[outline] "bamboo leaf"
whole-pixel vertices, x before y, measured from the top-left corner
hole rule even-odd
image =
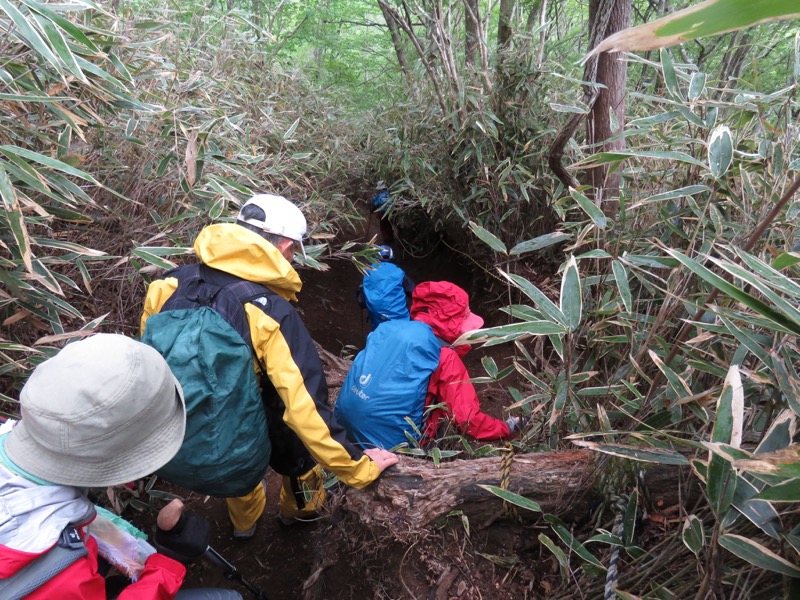
[[[662,48],[660,51],[660,57],[666,88],[671,97],[681,103],[684,99],[678,83],[678,78],[673,63],[671,55],[668,50]]]
[[[56,70],[60,74],[64,74],[62,66],[59,60],[52,50],[42,38],[35,27],[29,20],[17,7],[6,0],[0,0],[0,10],[6,13],[19,31],[14,33],[20,40],[36,52]]]
[[[718,399],[715,422],[712,431],[711,440],[718,443],[729,444],[737,448],[741,445],[743,429],[744,407],[744,392],[738,365],[731,365],[723,385],[723,389]]]
[[[556,534],[570,549],[587,562],[601,569],[606,570],[602,563],[575,538],[561,520],[555,516],[547,514],[543,517],[546,522],[550,523],[551,527]]]
[[[553,346],[560,359],[563,360],[564,356],[564,343],[563,336],[554,334],[547,336]]]
[[[688,459],[680,454],[669,450],[650,448],[643,448],[627,445],[620,444],[600,443],[583,440],[572,440],[573,444],[606,454],[623,458],[649,463],[684,466],[689,464]]]
[[[525,497],[492,485],[480,484],[477,486],[518,507],[536,512],[542,512],[539,504]]]
[[[773,308],[762,301],[732,285],[696,261],[669,247],[666,252],[703,279],[727,294],[773,322],[782,330],[796,334],[800,334],[800,323],[795,323]]]
[[[62,33],[60,28],[55,26],[49,19],[41,16],[35,16],[35,18],[50,44],[52,48],[59,57],[66,68],[69,71],[82,82],[87,83],[89,82],[78,64],[75,56],[70,49]]]
[[[771,361],[774,373],[778,386],[782,393],[789,407],[796,415],[800,415],[800,380],[790,360],[773,350],[771,354]]]
[[[589,114],[589,109],[583,105],[579,106],[567,105],[555,103],[550,103],[550,107],[552,111],[558,112],[562,112],[580,114]]]
[[[651,151],[633,150],[631,151],[601,152],[588,157],[576,163],[572,164],[570,168],[574,169],[589,168],[605,164],[619,162],[631,158],[654,159],[675,161],[704,168],[708,167],[705,163],[684,152],[674,151]]]
[[[741,459],[734,462],[736,467],[743,470],[761,474],[775,475],[788,478],[796,478],[800,477],[800,444],[793,444],[785,448],[770,453],[760,454],[750,459]]]
[[[694,185],[690,186],[687,186],[654,195],[649,197],[642,201],[643,204],[646,203],[661,201],[669,199],[681,198],[689,196],[693,196],[705,192],[710,191],[710,187],[703,185]]]
[[[612,262],[612,269],[614,274],[617,287],[620,294],[620,297],[627,312],[632,312],[632,298],[630,289],[627,268],[617,259]]]
[[[733,322],[722,314],[718,314],[718,318],[728,332],[729,332],[746,348],[761,360],[767,368],[771,366],[771,361],[767,352],[761,344],[759,343],[745,330],[736,326]]]
[[[778,286],[789,293],[793,292],[792,288],[793,282],[790,282],[788,277],[777,272],[770,272],[772,268],[763,263],[759,264],[755,262],[753,264],[763,268],[768,271],[763,275],[752,272],[733,262],[716,257],[710,256],[709,259],[736,278],[759,291],[769,301],[786,317],[796,323],[800,323],[800,312],[793,303],[787,300],[772,289]],[[777,281],[768,281],[770,277],[779,279]],[[746,258],[742,254],[743,261]]]
[[[778,513],[768,501],[756,498],[760,489],[743,477],[736,477],[736,488],[732,504],[737,511],[743,515],[766,534],[775,539],[779,539],[782,530]],[[739,516],[735,511],[729,511],[722,523],[723,529],[729,529],[738,520]]]
[[[729,370],[724,383],[722,392],[718,398],[716,416],[711,436],[712,443],[721,444],[733,444],[737,449],[741,442],[743,414],[743,392],[738,365],[732,365]],[[715,452],[710,454],[709,459],[707,481],[707,490],[711,503],[712,508],[719,519],[724,516],[733,501],[736,488],[736,475],[732,467],[732,460],[728,457]]]
[[[63,297],[64,293],[55,275],[38,259],[32,259],[32,270],[31,272],[33,279],[41,284],[51,292]]]
[[[682,533],[682,539],[687,548],[697,557],[705,544],[705,535],[702,521],[695,515],[693,514],[688,516],[683,526]]]
[[[562,334],[566,332],[564,326],[551,321],[540,320],[536,321],[528,321],[478,330],[463,335],[453,342],[456,345],[467,342],[473,344],[482,343],[500,338],[502,338],[507,341],[531,336],[557,334]]]
[[[90,257],[97,257],[112,258],[102,251],[88,248],[79,244],[63,240],[40,238],[34,238],[33,240],[36,245],[49,248],[55,248],[83,256]]]
[[[688,100],[691,102],[698,100],[704,93],[706,85],[706,74],[702,72],[696,72],[691,75],[688,93]]]
[[[755,498],[772,502],[785,503],[791,503],[800,502],[800,478],[793,478],[771,487],[769,487],[756,496]]]
[[[600,52],[611,51],[650,50],[674,45],[686,41],[745,28],[759,23],[782,19],[790,19],[800,17],[800,11],[794,0],[763,0],[759,2],[749,2],[745,0],[706,0],[657,20],[613,34],[604,40],[591,51],[584,60]]]
[[[800,263],[800,253],[794,252],[784,252],[774,258],[771,266],[778,271],[782,270]]]
[[[555,557],[559,565],[562,577],[562,581],[565,586],[567,582],[569,574],[569,562],[565,553],[547,536],[543,534],[539,534],[538,539]]]
[[[146,262],[147,264],[152,265],[164,270],[175,268],[176,264],[171,261],[162,258],[141,248],[136,248],[131,251],[131,255],[139,258]]]
[[[52,10],[46,5],[30,0],[21,0],[21,3],[26,5],[33,11],[44,16],[53,22],[66,32],[77,42],[85,47],[90,53],[95,54],[100,53],[100,49],[86,36],[82,30],[73,23]],[[80,8],[95,10],[87,4]]]
[[[298,117],[292,124],[289,128],[283,135],[283,140],[286,141],[290,140],[295,132],[302,117]]]
[[[563,274],[562,279],[560,295],[560,310],[566,320],[570,331],[575,331],[580,325],[582,317],[583,303],[582,296],[581,283],[576,261],[574,256],[570,256]]]
[[[480,240],[487,244],[492,250],[503,254],[507,254],[507,248],[505,244],[493,234],[478,224],[470,220],[469,225],[470,228]]]
[[[792,577],[800,577],[800,568],[763,546],[752,540],[739,535],[731,534],[723,534],[719,539],[719,545],[745,561],[757,567]]]
[[[709,169],[712,175],[716,179],[720,179],[726,174],[732,163],[733,157],[733,143],[731,131],[726,125],[720,125],[713,130],[710,137],[708,147],[708,155]]]
[[[796,424],[796,414],[791,410],[787,409],[782,411],[773,421],[754,452],[754,455],[765,454],[779,450],[789,446],[797,433]]]
[[[571,239],[572,235],[565,232],[558,231],[545,234],[532,239],[518,243],[510,250],[509,255],[513,256],[542,249],[561,242]]]
[[[499,270],[499,272],[518,288],[536,304],[537,308],[543,312],[549,318],[566,328],[568,325],[566,318],[559,308],[541,291],[533,284],[522,277]]]
[[[659,356],[652,350],[648,350],[648,354],[655,364],[665,377],[669,386],[672,391],[674,396],[673,403],[679,399],[685,397],[692,396],[691,388],[688,385],[676,372],[663,362]]]
[[[15,188],[11,182],[5,169],[0,164],[0,192],[5,210],[6,224],[11,231],[13,237],[17,247],[17,252],[28,272],[32,273],[33,269],[32,256],[29,238],[23,215],[18,200]]]
[[[10,158],[13,157],[20,159],[24,159],[31,160],[44,166],[49,167],[80,178],[96,185],[101,185],[89,173],[75,168],[59,160],[19,147],[7,145],[2,145],[0,149],[1,152]]]
[[[570,188],[570,196],[576,201],[580,207],[589,217],[598,229],[605,229],[608,224],[607,218],[601,209],[591,200],[576,190]]]
[[[481,360],[482,365],[488,375],[492,378],[496,378],[499,371],[498,367],[495,361],[492,357],[483,357]]]

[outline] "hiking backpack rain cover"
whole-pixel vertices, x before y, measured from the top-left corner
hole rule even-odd
[[[244,308],[246,302],[273,293],[262,286],[202,265],[187,265],[168,272],[162,277],[176,277],[180,284],[158,313],[149,316],[141,341],[157,349],[165,359],[183,388],[187,413],[186,433],[183,444],[176,456],[156,473],[160,477],[194,491],[218,497],[239,497],[251,492],[261,480],[267,470],[271,452],[266,415],[256,374],[248,322]]]
[[[421,432],[426,393],[429,381],[439,362],[441,344],[429,325],[416,321],[389,321],[382,324],[368,336],[366,346],[356,357],[347,375],[336,403],[335,412],[336,419],[347,430],[348,438],[366,449],[377,447],[387,450],[407,441],[406,432],[413,438],[418,437],[406,418],[410,419]]]

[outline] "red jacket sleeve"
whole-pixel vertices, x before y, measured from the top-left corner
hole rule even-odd
[[[127,586],[119,596],[117,600],[172,600],[179,590],[187,570],[184,565],[161,554],[154,554],[147,558],[144,569],[137,582]]]
[[[426,407],[433,403],[444,403],[448,410],[434,409],[429,415],[424,434],[425,439],[434,436],[442,420],[449,417],[460,431],[479,440],[490,441],[509,437],[509,429],[505,422],[490,416],[481,411],[478,397],[466,368],[459,355],[451,347],[442,347],[438,366],[430,378]]]

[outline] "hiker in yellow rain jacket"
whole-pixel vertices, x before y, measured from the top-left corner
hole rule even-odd
[[[255,368],[259,374],[266,407],[274,406],[277,414],[270,414],[271,466],[283,476],[279,516],[284,525],[312,515],[323,505],[325,494],[317,464],[334,473],[346,485],[362,488],[376,480],[383,469],[398,462],[394,454],[381,450],[362,451],[345,440],[344,431],[336,421],[328,402],[328,392],[321,361],[309,333],[289,301],[294,301],[303,284],[291,264],[296,249],[304,254],[302,239],[306,232],[306,220],[299,208],[281,196],[262,194],[253,197],[243,205],[235,223],[214,224],[202,230],[195,241],[194,250],[202,265],[266,287],[265,296],[245,303],[245,311],[255,356]],[[252,538],[266,502],[264,487],[260,485],[243,497],[226,499],[236,539]],[[159,312],[182,282],[169,271],[163,278],[153,281],[148,288],[140,327],[144,331],[148,317]]]

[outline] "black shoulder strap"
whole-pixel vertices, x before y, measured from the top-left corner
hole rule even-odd
[[[161,311],[198,308],[205,306],[211,308],[220,314],[226,322],[234,328],[248,345],[252,347],[249,325],[243,306],[247,303],[262,298],[267,302],[275,293],[262,285],[202,264],[193,264],[183,266],[165,273],[163,277],[175,277],[178,281],[177,289],[162,307]]]
[[[0,580],[0,597],[6,600],[16,600],[24,598],[56,576],[78,560],[88,555],[88,551],[76,528],[68,525],[62,532],[56,545],[9,578]]]
[[[261,297],[272,296],[276,294],[265,286],[205,265],[203,264],[199,265],[200,278],[207,282],[225,289],[236,297],[240,304],[244,305],[246,303]]]

